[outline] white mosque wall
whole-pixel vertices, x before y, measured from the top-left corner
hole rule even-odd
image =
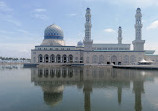
[[[47,63],[47,64],[54,65],[52,64],[57,65],[65,63],[78,63],[83,62],[83,51],[81,50],[62,50],[54,51],[46,50],[48,51],[44,50],[43,51],[41,50],[42,51],[38,50],[39,51],[34,50],[34,52],[32,49],[31,59],[32,57],[31,62],[32,63],[34,63],[43,64],[43,65]],[[42,60],[39,58],[41,55]]]
[[[99,51],[101,52],[97,51],[90,51],[92,52],[88,51],[90,52],[86,51],[88,52],[84,52],[84,63],[88,65],[90,65],[95,64],[93,65],[102,64],[110,64],[112,63],[116,65],[128,65],[133,64],[133,65],[138,63],[138,61],[142,60],[144,57],[144,52],[142,51],[143,52],[129,51],[108,51],[110,52],[106,51],[105,52],[101,51],[103,52]]]
[[[94,44],[92,45],[93,49],[94,50],[130,50],[130,44]]]
[[[145,59],[151,61],[153,61],[153,65],[158,65],[158,55],[145,55]]]
[[[112,63],[116,65],[134,65],[138,63],[138,61],[140,61],[145,58],[145,54],[144,51],[92,51],[74,50],[65,51],[63,50],[54,51],[46,50],[32,50],[32,56],[31,63],[37,63],[43,65],[61,65],[69,63],[73,64],[74,63],[84,63],[85,65],[89,65],[106,64],[112,64]]]

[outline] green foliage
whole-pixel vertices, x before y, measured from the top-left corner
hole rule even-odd
[[[8,57],[4,57],[0,56],[0,60],[15,60],[13,61],[21,60],[25,61],[26,60],[31,60],[28,58],[18,58]]]

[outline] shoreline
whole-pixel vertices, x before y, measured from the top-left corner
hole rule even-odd
[[[0,65],[20,65],[18,64],[22,65],[26,63],[4,63],[0,62]]]

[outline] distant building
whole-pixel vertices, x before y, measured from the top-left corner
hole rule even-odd
[[[145,40],[142,40],[142,18],[141,9],[137,8],[135,17],[136,21],[135,28],[135,40],[131,43],[133,43],[133,50],[130,49],[130,44],[126,44],[122,43],[122,29],[120,26],[118,29],[118,43],[116,44],[99,44],[93,43],[93,41],[91,38],[91,26],[92,28],[91,19],[91,11],[89,7],[88,9],[87,7],[85,16],[86,20],[85,27],[85,36],[83,42],[79,41],[76,46],[67,46],[65,45],[64,36],[62,29],[58,26],[54,24],[51,25],[46,28],[44,34],[44,39],[41,45],[37,46],[34,47],[36,48],[31,50],[31,62],[33,63],[37,63],[41,65],[57,65],[70,64],[81,63],[86,65],[97,64],[111,64],[111,63],[120,65],[122,64],[126,65],[131,64],[136,64],[141,60],[145,58],[151,59],[152,61],[154,51],[147,50],[147,51],[144,50],[144,46]],[[158,64],[158,56],[154,56],[155,63],[157,62]],[[150,56],[147,54],[150,53]]]

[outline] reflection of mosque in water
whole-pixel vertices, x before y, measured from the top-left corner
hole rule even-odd
[[[130,82],[133,81],[133,91],[135,94],[135,111],[141,111],[142,109],[141,98],[141,94],[144,93],[144,81],[149,80],[153,80],[152,76],[153,78],[154,71],[151,73],[147,71],[135,70],[128,70],[116,69],[101,67],[88,67],[84,66],[86,67],[63,67],[43,68],[33,68],[31,71],[31,81],[36,85],[41,87],[44,93],[44,100],[48,105],[53,106],[57,104],[62,101],[64,86],[65,85],[77,85],[78,88],[83,88],[84,96],[84,105],[85,111],[89,111],[91,110],[91,106],[90,93],[92,92],[93,88],[105,87],[110,86],[117,87],[118,91],[118,103],[121,104],[122,88],[130,88]]]

